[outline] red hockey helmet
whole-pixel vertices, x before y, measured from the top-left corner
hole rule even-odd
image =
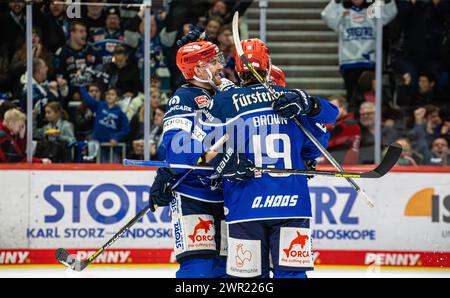
[[[259,39],[253,38],[254,39],[249,39],[241,41],[241,45],[245,56],[252,65],[256,70],[263,70],[268,71],[271,65],[269,51],[265,44]],[[236,51],[235,55],[236,67],[236,72],[241,73],[249,71],[247,67],[245,66]]]
[[[286,87],[286,77],[284,72],[278,67],[274,65],[271,66],[270,75],[270,81],[274,84],[279,86]]]
[[[220,52],[218,47],[214,44],[208,41],[199,41],[190,43],[183,46],[178,50],[176,58],[176,63],[181,72],[182,72],[185,79],[193,79],[195,74],[194,71],[194,67],[198,65],[201,61],[207,63],[213,58],[219,55]]]

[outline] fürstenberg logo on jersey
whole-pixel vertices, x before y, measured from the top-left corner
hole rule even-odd
[[[315,212],[313,216],[315,223],[312,235],[313,239],[336,240],[372,241],[376,240],[376,233],[374,229],[358,229],[359,221],[359,217],[355,216],[352,212],[357,196],[356,191],[351,187],[319,187],[313,186],[309,188],[312,202],[315,207]],[[340,228],[330,228],[338,225]],[[347,226],[352,228],[342,228]],[[329,228],[324,229],[325,225]]]
[[[30,227],[26,231],[28,239],[107,239],[117,232],[117,225],[123,225],[140,211],[148,205],[148,198],[150,189],[149,185],[120,185],[108,183],[95,185],[68,185],[48,185],[42,190],[44,207],[36,206],[36,210],[42,210],[35,219],[38,227]],[[172,235],[170,227],[149,227],[147,223],[170,223],[170,208],[162,208],[156,213],[149,212],[140,222],[145,224],[140,227],[136,226],[127,231],[122,237],[135,239],[162,238],[170,239]]]

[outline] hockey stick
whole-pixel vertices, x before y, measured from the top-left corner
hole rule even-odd
[[[308,175],[326,176],[340,178],[370,178],[375,179],[383,177],[387,173],[388,173],[397,162],[402,151],[401,146],[397,143],[392,143],[389,147],[380,165],[371,171],[363,172],[353,172],[341,171],[337,172],[329,171],[302,170],[296,169],[279,169],[273,168],[251,167],[250,169],[256,172],[266,173],[285,174]],[[203,170],[208,170],[212,171],[215,169],[211,166],[197,166],[154,161],[138,160],[133,160],[126,159],[122,162],[126,166],[160,167],[166,167],[178,169]]]
[[[272,95],[276,94],[275,90],[271,87],[265,79],[258,73],[247,59],[242,48],[240,41],[238,23],[239,18],[239,14],[237,11],[234,15],[232,24],[233,32],[233,38],[237,52],[242,61],[255,77]],[[343,168],[339,164],[331,155],[320,143],[313,134],[308,131],[298,119],[294,118],[293,121],[303,132],[317,147],[321,152],[330,162],[337,170],[343,172]],[[374,203],[369,197],[353,179],[349,177],[345,177],[355,190],[362,195],[366,202],[369,207],[374,207]]]
[[[68,251],[62,248],[58,248],[55,252],[55,256],[58,261],[62,264],[71,269],[79,272],[83,270],[99,256],[102,252],[108,248],[115,242],[130,228],[139,220],[151,209],[149,205],[142,210],[122,228],[109,240],[99,249],[86,260],[79,260],[68,252]],[[229,138],[228,134],[224,134],[208,151],[215,151],[226,142]],[[172,185],[172,190],[176,188],[194,169],[191,169],[188,171]],[[199,161],[199,163],[203,160],[203,154]]]

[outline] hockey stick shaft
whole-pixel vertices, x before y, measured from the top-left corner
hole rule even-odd
[[[100,248],[85,261],[80,261],[75,259],[63,249],[57,249],[56,253],[58,261],[75,270],[80,271],[87,267],[91,263],[104,251],[108,248],[114,243],[150,210],[150,206],[148,205],[143,209],[134,217],[123,227],[111,238]],[[227,141],[228,141],[229,137],[226,133],[210,148],[203,154],[199,161],[200,163],[203,157],[206,152],[211,151],[215,151]],[[176,183],[172,185],[172,190],[176,188],[192,171],[191,169],[185,173],[184,173],[182,177],[178,179]],[[57,256],[64,256],[65,260],[60,260]],[[66,259],[70,258],[70,262]]]
[[[243,62],[260,83],[272,94],[276,93],[275,91],[254,68],[249,62],[245,56],[240,43],[238,24],[239,15],[237,11],[233,18],[233,37],[235,45],[237,51],[239,56]],[[317,147],[321,152],[330,162],[335,168],[342,172],[343,168],[339,164],[331,155],[320,143],[315,137],[312,133],[311,133],[301,124],[299,120],[294,118],[294,122]],[[361,193],[369,207],[374,207],[374,203],[355,181],[352,178],[346,177],[346,179],[358,193]]]
[[[298,169],[283,169],[269,168],[255,167],[249,168],[256,172],[282,174],[310,175],[325,176],[340,178],[379,178],[385,175],[396,163],[401,153],[401,148],[399,144],[393,142],[389,147],[382,161],[378,167],[371,171],[365,172],[357,172],[341,171],[337,172],[329,171],[304,170]],[[215,169],[211,166],[198,166],[163,162],[159,162],[144,160],[124,160],[124,165],[129,166],[158,167],[165,167],[177,169],[202,170],[212,171]]]
[[[114,243],[118,239],[132,226],[149,211],[150,207],[149,205],[142,210],[131,220],[118,232],[104,245],[95,253],[86,260],[90,263],[97,257],[106,249]],[[223,135],[208,151],[215,151],[221,146],[229,139],[229,135]],[[193,171],[189,170],[180,178],[178,179],[176,183],[172,185],[172,191]]]

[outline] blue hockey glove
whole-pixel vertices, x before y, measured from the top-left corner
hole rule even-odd
[[[313,109],[316,102],[310,95],[303,90],[296,89],[292,89],[289,93],[285,93],[280,96],[274,101],[272,106],[275,112],[282,117],[287,118],[292,118],[303,115],[309,115]]]
[[[229,181],[243,181],[254,177],[254,171],[248,168],[254,167],[253,162],[247,158],[244,154],[238,154],[234,152],[230,147],[225,153],[220,153],[209,162],[209,164],[212,164],[214,168],[214,174],[219,176]]]
[[[206,32],[201,28],[195,26],[191,26],[191,30],[186,34],[179,39],[176,43],[178,47],[180,47],[192,42],[195,42],[201,40],[208,40],[208,37]],[[204,36],[201,35],[204,33]]]
[[[149,204],[151,212],[155,212],[156,206],[168,206],[173,199],[173,195],[171,186],[176,180],[176,175],[170,169],[166,168],[159,168],[153,184],[151,187],[150,194]]]

